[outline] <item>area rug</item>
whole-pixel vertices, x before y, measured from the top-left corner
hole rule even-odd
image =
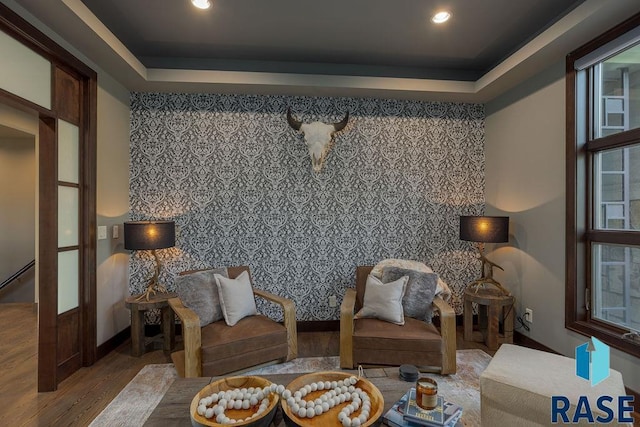
[[[143,425],[174,381],[178,377],[177,372],[173,364],[151,364],[144,367],[91,423],[90,427],[139,426]]]
[[[144,367],[106,408],[92,422],[91,427],[116,426],[142,426],[153,411],[177,376],[174,364],[155,364]],[[465,426],[480,426],[480,402],[479,377],[491,360],[491,356],[480,350],[457,350],[457,371],[455,375],[442,376],[433,374],[427,374],[437,380],[439,392],[449,400],[463,407],[463,420]],[[333,370],[339,370],[339,357],[326,357],[299,358],[289,362],[268,366],[254,370],[242,372],[243,375],[257,375],[303,373]]]

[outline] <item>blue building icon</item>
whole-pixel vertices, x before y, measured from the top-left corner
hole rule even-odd
[[[592,336],[590,341],[581,345],[576,347],[575,351],[576,365],[576,374],[577,376],[590,381],[593,387],[609,377],[610,363],[610,347]]]

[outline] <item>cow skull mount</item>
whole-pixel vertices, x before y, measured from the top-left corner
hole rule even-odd
[[[291,113],[290,107],[287,112],[287,120],[289,124],[294,130],[301,131],[303,134],[305,142],[308,148],[312,163],[312,168],[316,173],[321,171],[326,157],[331,147],[331,143],[334,133],[344,129],[348,122],[349,114],[348,110],[345,116],[339,123],[328,124],[317,121],[309,123],[304,123],[295,119]]]

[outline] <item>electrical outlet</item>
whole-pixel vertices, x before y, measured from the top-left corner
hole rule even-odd
[[[533,323],[533,313],[532,309],[528,308],[525,309],[524,320],[530,323]]]
[[[336,297],[335,295],[331,295],[330,297],[329,295],[329,306],[331,307],[335,307],[337,306],[337,302]]]

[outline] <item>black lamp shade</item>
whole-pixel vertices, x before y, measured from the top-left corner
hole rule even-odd
[[[460,216],[460,240],[484,243],[497,243],[508,242],[509,217],[501,216]]]
[[[132,250],[148,250],[168,248],[175,245],[175,221],[132,221],[124,223],[124,243],[125,249]]]

